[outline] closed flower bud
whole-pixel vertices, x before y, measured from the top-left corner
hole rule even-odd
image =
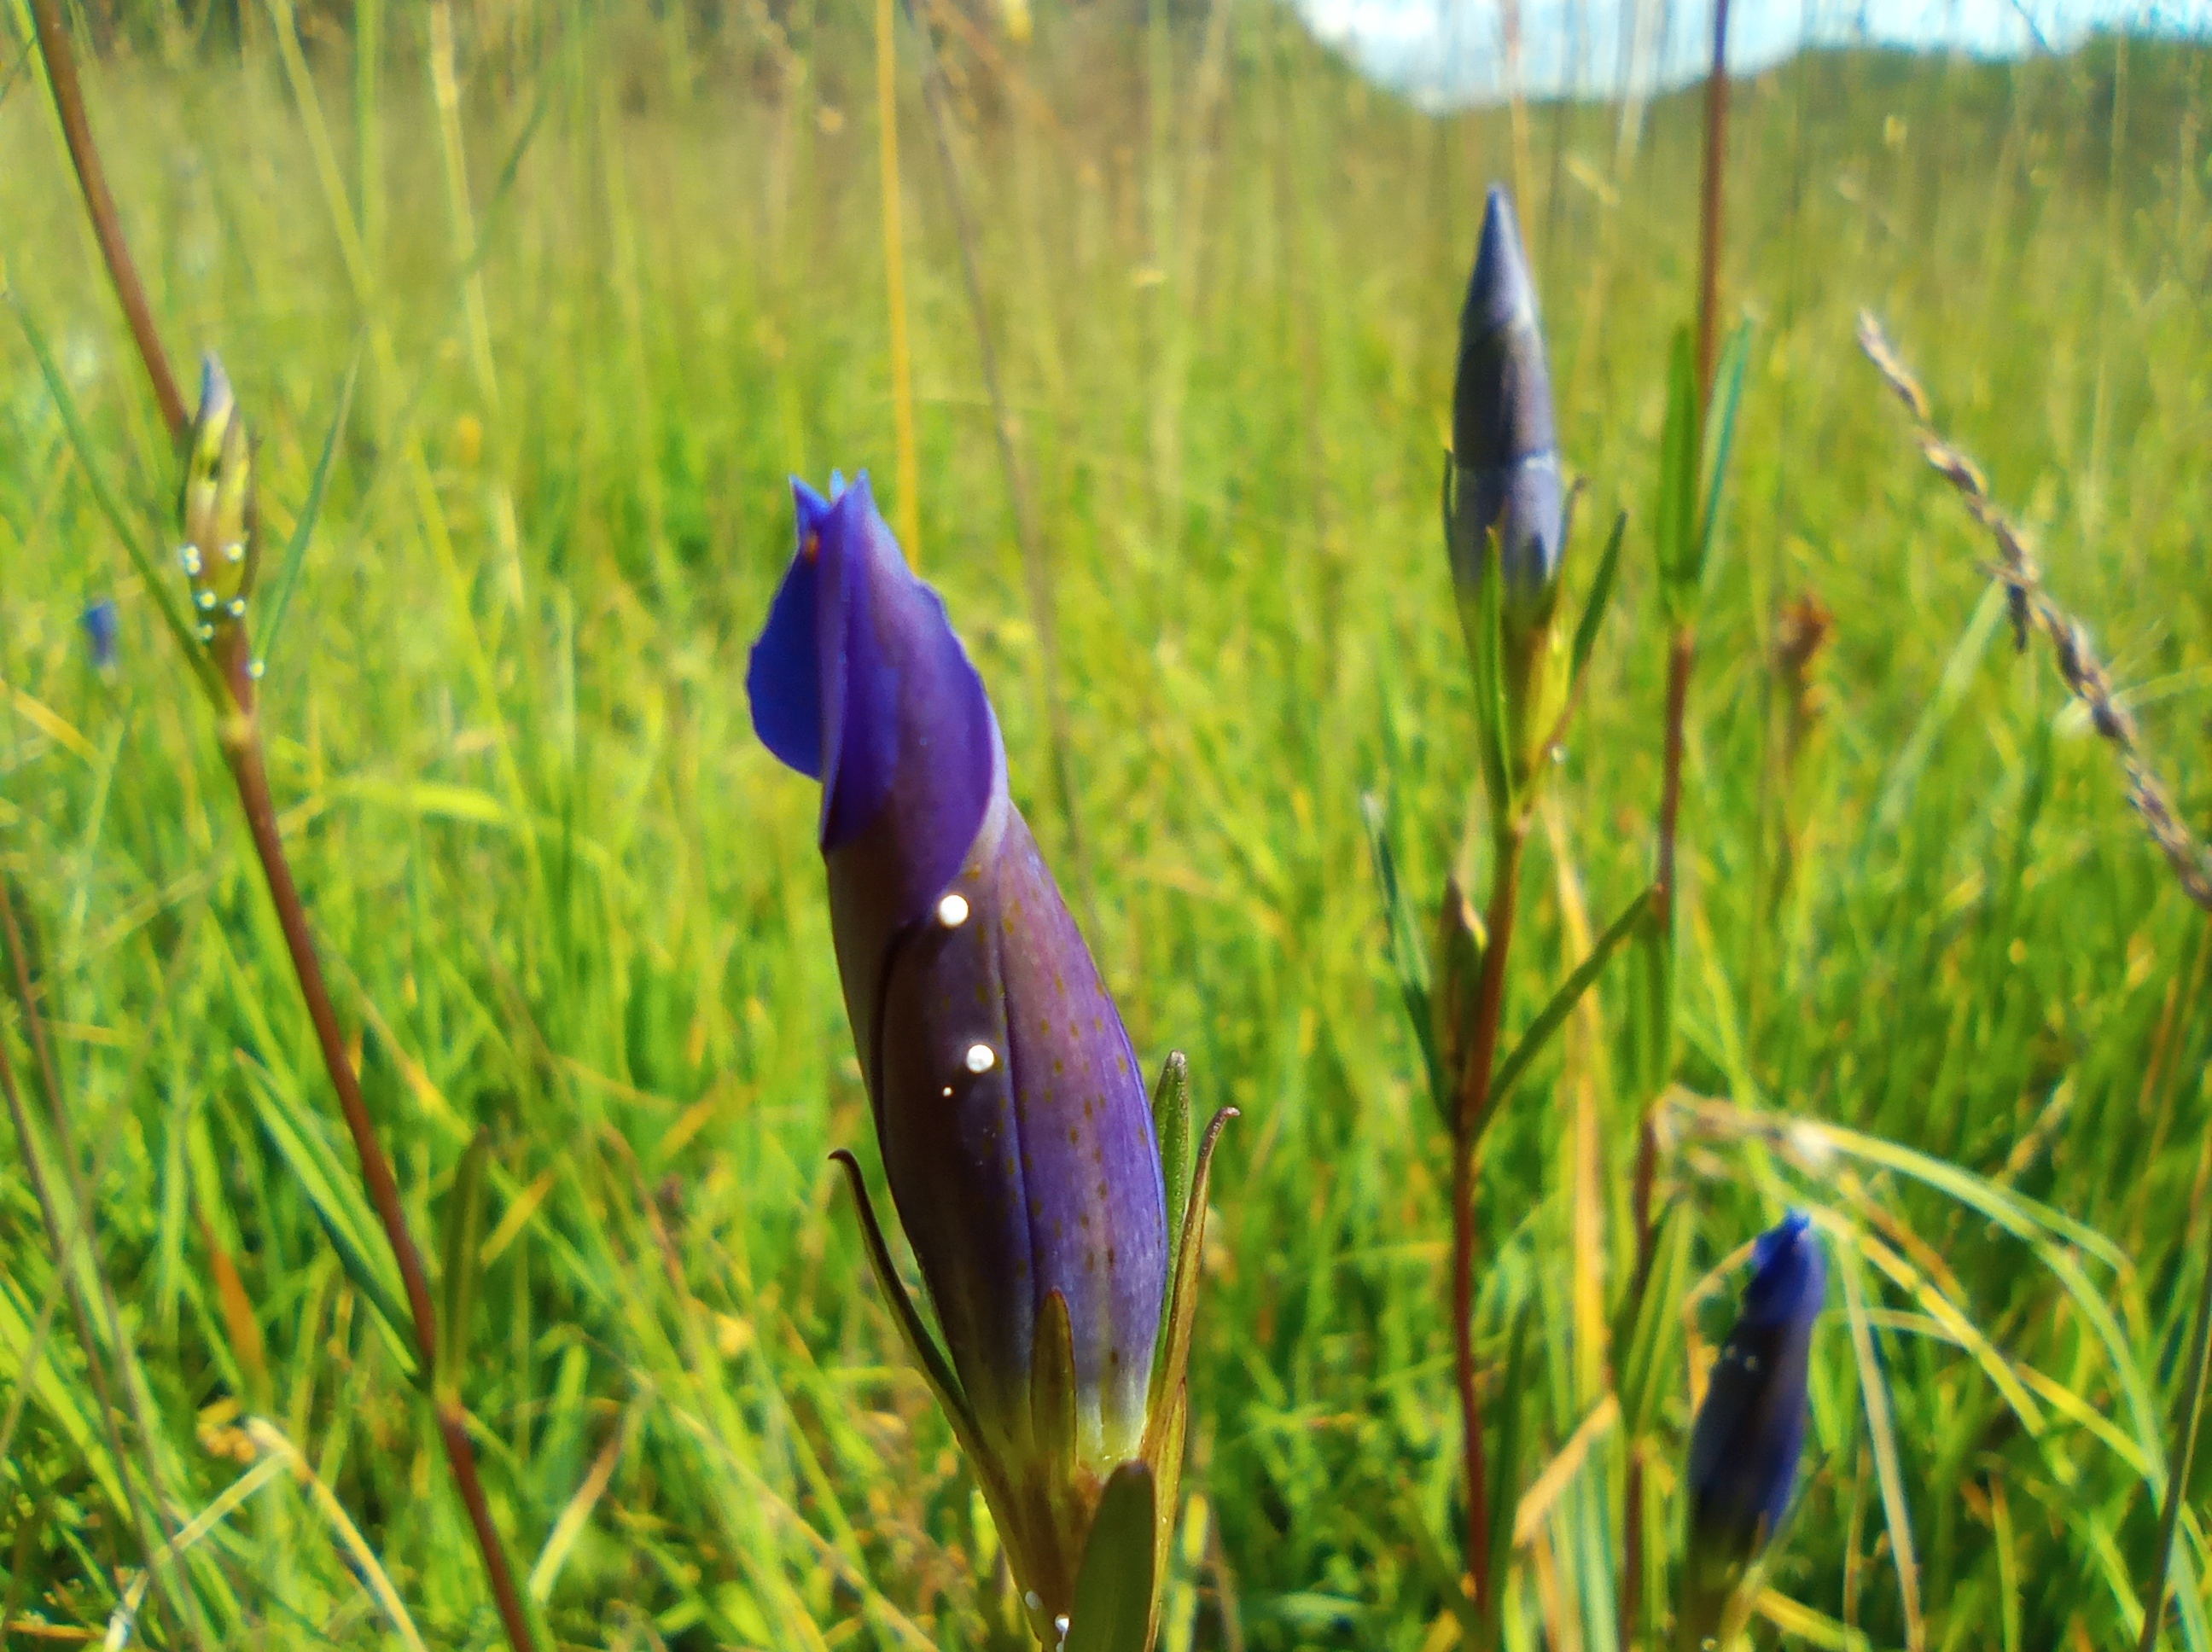
[[[970,1456],[1041,1639],[1071,1612],[1090,1526],[1109,1475],[1182,1435],[1157,1426],[1154,1367],[1170,1286],[1170,1227],[1162,1161],[1135,1054],[1099,973],[1008,788],[1006,753],[990,702],[937,593],[909,571],[862,477],[829,501],[798,484],[799,546],[751,657],[748,684],[756,730],[775,756],[823,784],[819,830],[839,970],[892,1198],[934,1307],[951,1370],[939,1392]],[[1175,1463],[1151,1462],[1171,1491]]]
[[[204,358],[200,406],[187,436],[186,468],[179,495],[180,562],[191,589],[195,621],[202,641],[211,642],[219,629],[243,620],[253,581],[259,551],[252,443],[220,361],[211,354]]]
[[[94,668],[104,675],[112,673],[118,663],[120,624],[118,610],[112,598],[102,596],[88,604],[80,617],[89,659]]]
[[[1808,1380],[1812,1333],[1825,1297],[1825,1263],[1808,1216],[1796,1210],[1755,1242],[1753,1273],[1741,1297],[1737,1320],[1723,1345],[1692,1429],[1686,1482],[1690,1503],[1677,1643],[1692,1649],[1722,1634],[1723,1620],[1747,1568],[1774,1536],[1790,1505],[1806,1429]]]
[[[1549,614],[1565,539],[1565,517],[1550,381],[1536,299],[1510,196],[1501,185],[1490,189],[1478,255],[1464,301],[1455,382],[1453,413],[1453,480],[1449,531],[1455,580],[1466,600],[1484,578],[1486,536],[1496,531],[1505,586],[1504,607],[1509,630]]]

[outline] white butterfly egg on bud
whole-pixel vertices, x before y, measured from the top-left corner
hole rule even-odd
[[[969,1073],[980,1076],[991,1071],[997,1063],[996,1053],[989,1044],[978,1042],[970,1045],[965,1053],[964,1064]]]
[[[939,922],[947,929],[957,928],[965,923],[970,914],[969,904],[963,896],[956,892],[945,895],[938,903],[936,913]]]

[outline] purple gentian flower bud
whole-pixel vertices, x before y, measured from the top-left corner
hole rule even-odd
[[[1455,580],[1465,593],[1476,590],[1483,575],[1486,534],[1498,531],[1509,613],[1533,614],[1544,607],[1557,576],[1565,537],[1564,511],[1550,382],[1536,299],[1508,191],[1495,185],[1489,191],[1480,247],[1462,310],[1453,408],[1455,483],[1449,529]]]
[[[847,1005],[893,1200],[931,1297],[976,1440],[977,1471],[1026,1591],[1065,1614],[1090,1517],[1106,1474],[1139,1453],[1169,1268],[1164,1181],[1142,1078],[1119,1014],[1008,787],[1005,749],[987,694],[935,592],[909,571],[862,477],[829,501],[794,483],[799,544],[751,657],[748,683],[756,730],[780,760],[823,783],[820,826],[834,936]],[[1060,1484],[1038,1460],[1049,1430],[1036,1405],[1038,1369],[1066,1370],[1040,1333],[1072,1342],[1075,1485]]]
[[[1793,1210],[1755,1243],[1753,1273],[1741,1298],[1737,1319],[1723,1347],[1693,1427],[1686,1480],[1689,1507],[1684,1609],[1686,1626],[1705,1634],[1711,1625],[1687,1620],[1718,1613],[1748,1563],[1771,1539],[1791,1503],[1806,1429],[1808,1377],[1812,1333],[1825,1297],[1825,1263],[1808,1215]]]

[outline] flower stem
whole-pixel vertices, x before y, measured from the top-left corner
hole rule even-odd
[[[401,1271],[422,1371],[429,1372],[436,1347],[434,1313],[422,1258],[409,1230],[390,1164],[374,1133],[313,944],[307,920],[278,831],[256,714],[250,638],[242,623],[224,627],[210,646],[228,704],[211,683],[220,744],[233,777],[325,1063],[357,1152],[368,1192]],[[37,39],[63,131],[109,272],[171,437],[182,443],[191,422],[131,258],[84,110],[79,79],[55,0],[32,0]],[[461,1408],[453,1400],[436,1401],[440,1435],[477,1542],[507,1638],[514,1652],[534,1652],[534,1642],[506,1552],[490,1515]]]
[[[437,1346],[434,1310],[424,1265],[406,1220],[392,1169],[374,1129],[312,938],[307,917],[283,847],[258,733],[249,699],[225,729],[222,744],[306,1007],[359,1161],[367,1191],[397,1260],[413,1325],[417,1358],[427,1373]],[[491,1518],[461,1407],[450,1398],[434,1401],[441,1442],[479,1549],[506,1636],[514,1652],[531,1652],[534,1643],[505,1549]]]
[[[1480,1134],[1490,1110],[1490,1092],[1499,1039],[1508,961],[1516,912],[1519,871],[1528,825],[1526,817],[1504,823],[1498,830],[1493,882],[1486,919],[1488,936],[1478,988],[1467,1065],[1462,1074],[1454,1133],[1452,1322],[1455,1338],[1456,1381],[1463,1433],[1463,1461],[1468,1503],[1467,1560],[1479,1613],[1487,1619],[1491,1605],[1489,1491],[1474,1339],[1475,1187]]]

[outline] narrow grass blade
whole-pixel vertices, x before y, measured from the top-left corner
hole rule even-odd
[[[1652,898],[1652,890],[1648,888],[1638,894],[1596,939],[1589,953],[1562,984],[1503,1062],[1492,1085],[1490,1108],[1494,1109],[1498,1098],[1509,1095],[1531,1063],[1568,1017],[1585,993],[1594,985],[1620,946],[1631,937]],[[1478,1136],[1486,1119],[1476,1121]]]
[[[1859,1259],[1847,1250],[1839,1256],[1853,1350],[1870,1445],[1898,1586],[1908,1652],[1923,1652],[1927,1631],[1922,1614],[1917,1557],[1887,1384],[1867,1313]]]
[[[1178,1254],[1191,1178],[1191,1116],[1187,1059],[1181,1051],[1171,1052],[1164,1063],[1152,1100],[1154,1127],[1163,1169],[1170,1256]]]
[[[434,1379],[441,1395],[458,1398],[461,1374],[465,1367],[474,1297],[482,1271],[480,1241],[490,1137],[480,1129],[460,1160],[448,1199],[441,1281],[442,1295],[434,1361]]]
[[[1572,640],[1569,678],[1571,692],[1582,680],[1614,591],[1628,519],[1626,512],[1619,513],[1602,553]]]
[[[1695,1225],[1694,1216],[1686,1204],[1671,1205],[1661,1216],[1650,1269],[1633,1321],[1614,1343],[1626,1350],[1617,1385],[1628,1438],[1639,1440],[1653,1428],[1663,1376],[1672,1366],[1683,1326],[1680,1305],[1690,1272],[1690,1248]]]
[[[1431,1096],[1449,1127],[1454,1102],[1434,1037],[1430,968],[1407,896],[1400,880],[1389,833],[1387,812],[1380,799],[1370,792],[1361,796],[1361,812],[1385,918],[1391,964],[1420,1055]]]
[[[341,385],[337,409],[328,429],[307,497],[301,510],[276,580],[261,610],[261,617],[255,638],[258,654],[264,665],[271,659],[319,514],[341,437],[347,424],[360,367],[362,348],[357,344]]]

